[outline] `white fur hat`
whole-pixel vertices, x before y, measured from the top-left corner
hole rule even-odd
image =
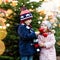
[[[46,25],[48,28],[48,29],[52,29],[52,25],[49,21],[45,20],[46,21],[42,21],[42,24]]]

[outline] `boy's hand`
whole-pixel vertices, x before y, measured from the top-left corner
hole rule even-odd
[[[34,33],[37,35],[39,35],[40,32],[38,31]]]

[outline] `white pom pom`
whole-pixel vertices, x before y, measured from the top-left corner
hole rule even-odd
[[[37,49],[38,53],[40,50],[41,49]]]

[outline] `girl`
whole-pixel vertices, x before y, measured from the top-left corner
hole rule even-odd
[[[54,46],[56,41],[55,38],[54,33],[51,32],[51,27],[52,27],[50,22],[48,21],[43,21],[39,30],[40,32],[40,34],[38,36],[38,43],[41,48],[40,56],[40,60],[56,60],[56,55],[55,46]]]
[[[35,53],[35,49],[33,45],[33,40],[36,39],[36,35],[30,24],[32,21],[33,20],[31,20],[33,16],[32,15],[29,10],[28,10],[24,7],[21,8],[20,19],[20,24],[18,28],[18,33],[20,38],[19,45],[19,51],[21,60],[33,60],[33,54]]]

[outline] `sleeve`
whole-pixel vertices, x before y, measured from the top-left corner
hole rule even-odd
[[[50,40],[45,43],[44,44],[45,47],[48,48],[49,48],[55,45],[55,41],[56,42],[54,34],[51,34],[50,39]]]
[[[38,37],[38,44],[40,45],[42,42],[40,34]]]
[[[31,33],[28,32],[24,26],[20,26],[18,29],[18,32],[19,36],[23,38],[24,39],[35,39],[36,37],[35,32],[32,31]]]

